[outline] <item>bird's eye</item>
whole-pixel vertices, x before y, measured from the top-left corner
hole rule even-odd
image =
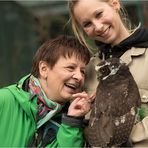
[[[106,72],[104,71],[106,71],[104,67],[100,69],[100,71],[102,74]]]
[[[110,70],[108,66],[107,65],[105,66],[101,68],[100,69],[100,73],[103,75],[101,76],[106,76],[110,74]]]

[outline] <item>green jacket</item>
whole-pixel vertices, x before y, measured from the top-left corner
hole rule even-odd
[[[37,106],[37,102],[36,104],[37,97],[35,96],[30,96],[30,93],[23,90],[22,86],[24,82],[28,76],[26,76],[19,81],[18,84],[13,85],[0,89],[0,147],[26,147],[33,137],[36,131],[36,122]],[[56,137],[51,143],[46,146],[49,147],[82,147],[83,145],[83,138],[82,129],[77,127],[76,127],[63,123],[62,122],[58,130]]]

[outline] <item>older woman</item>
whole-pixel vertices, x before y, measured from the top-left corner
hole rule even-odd
[[[90,59],[90,55],[88,50],[81,45],[75,38],[65,36],[61,36],[51,40],[45,42],[37,51],[34,57],[32,69],[31,73],[23,78],[16,84],[0,89],[0,120],[1,118],[0,127],[0,146],[13,147],[37,146],[40,147],[79,147],[83,146],[83,132],[82,125],[83,117],[89,112],[90,108],[90,102],[93,101],[93,97],[89,97],[85,92],[82,92],[82,87],[84,83],[86,66]]]

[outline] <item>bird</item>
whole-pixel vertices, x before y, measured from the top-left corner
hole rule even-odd
[[[138,87],[130,71],[128,65],[118,58],[110,58],[106,60],[105,60],[100,63],[95,67],[98,80],[98,84],[96,90],[96,96],[95,100],[92,105],[92,109],[90,115],[88,126],[85,127],[84,132],[85,138],[88,143],[90,147],[112,147],[116,146],[120,147],[123,143],[126,143],[129,139],[130,134],[133,127],[135,123],[138,110],[141,104],[140,94],[138,88]]]

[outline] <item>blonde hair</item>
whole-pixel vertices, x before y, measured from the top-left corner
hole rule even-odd
[[[69,0],[68,3],[70,17],[69,22],[71,22],[72,29],[75,35],[81,43],[82,44],[86,46],[88,48],[92,50],[92,49],[91,45],[87,43],[87,38],[86,40],[87,36],[86,33],[85,33],[80,25],[77,21],[74,14],[74,10],[73,12],[75,5],[81,0]],[[128,20],[128,15],[127,11],[126,11],[121,3],[120,2],[121,7],[119,11],[120,12],[118,12],[122,22],[129,32],[133,31],[132,30],[131,23],[129,19]],[[110,0],[101,0],[99,1],[108,2],[108,4]]]

